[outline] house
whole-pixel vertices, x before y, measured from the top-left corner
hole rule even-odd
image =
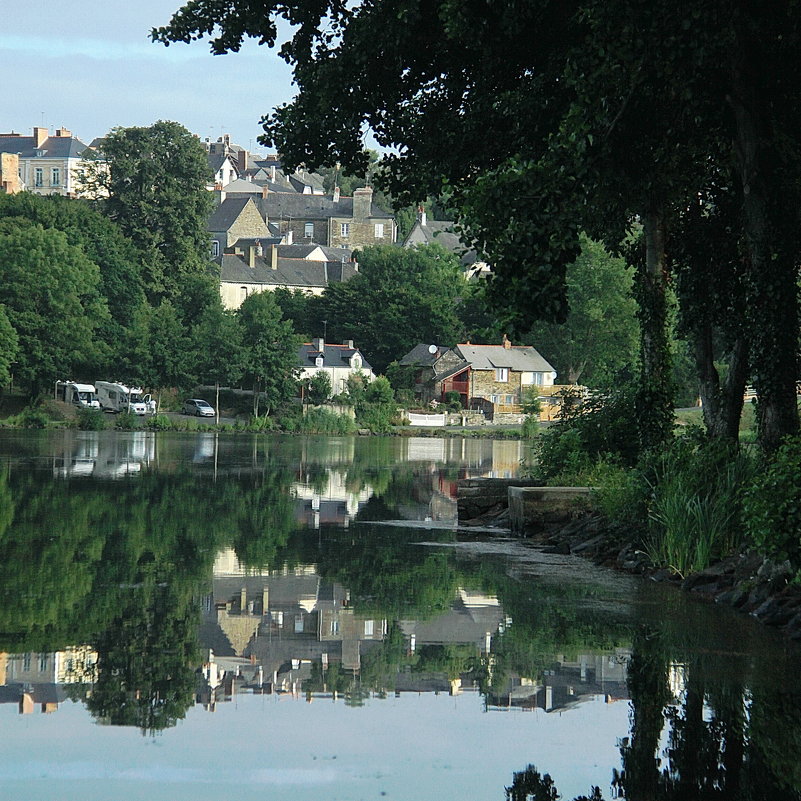
[[[556,370],[531,346],[513,346],[505,335],[501,345],[489,345],[459,344],[451,349],[436,345],[418,345],[398,361],[401,365],[415,369],[415,392],[423,405],[433,401],[445,402],[448,393],[455,392],[459,394],[463,408],[480,409],[489,417],[502,413],[520,414],[525,390],[536,387],[541,398],[550,398],[555,392]],[[550,402],[546,401],[543,418],[550,419]]]
[[[9,194],[13,194],[22,191],[23,185],[20,177],[21,173],[18,154],[14,153],[6,153],[0,152],[0,193]]]
[[[239,178],[239,170],[235,161],[231,156],[223,153],[208,153],[207,158],[210,170],[212,174],[212,184],[211,188],[218,187],[224,187]]]
[[[280,288],[303,291],[309,294],[319,295],[331,284],[348,280],[358,273],[358,264],[354,261],[345,259],[345,252],[350,260],[350,252],[318,248],[305,249],[290,245],[282,245],[275,239],[265,241],[240,239],[232,249],[223,253],[220,259],[220,289],[223,306],[228,309],[238,308],[247,296],[255,292],[270,291]]]
[[[453,221],[428,221],[426,212],[420,207],[417,219],[402,244],[405,249],[421,245],[439,244],[445,249],[457,255],[467,278],[471,279],[487,275],[490,271],[489,265],[485,262],[479,260],[476,251],[465,247],[455,230]]]
[[[217,195],[221,201],[212,214],[207,224],[211,239],[211,253],[212,259],[219,261],[225,251],[233,246],[241,239],[254,239],[267,240],[271,238],[271,232],[252,199],[248,197],[229,198],[223,192]]]
[[[276,226],[281,233],[291,232],[295,242],[311,242],[332,247],[343,247],[352,249],[378,244],[390,244],[396,242],[397,230],[394,217],[373,204],[373,191],[370,186],[354,190],[354,197],[342,197],[337,189],[330,195],[281,191],[281,192],[266,191],[255,201],[264,218]]]
[[[350,376],[356,374],[362,375],[369,382],[375,378],[371,367],[351,339],[341,345],[325,343],[323,338],[315,338],[312,342],[301,345],[298,352],[299,379],[311,378],[321,372],[328,373],[331,382],[332,394],[338,394],[347,391],[347,381]]]
[[[33,127],[33,136],[23,136],[17,133],[0,134],[0,154],[16,155],[18,159],[18,178],[22,188],[37,194],[46,195],[55,194],[73,196],[77,193],[76,175],[83,161],[82,156],[88,145],[75,138],[69,130],[59,127],[51,137],[46,127]]]

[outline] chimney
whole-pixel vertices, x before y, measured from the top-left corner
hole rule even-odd
[[[363,220],[369,217],[371,212],[373,188],[368,186],[354,190],[353,195],[353,218],[359,220]]]
[[[258,249],[252,244],[248,249],[248,263],[250,268],[255,268],[256,250]]]
[[[272,243],[270,253],[271,269],[276,271],[278,264],[278,246]]]
[[[71,138],[72,134],[70,130],[64,128],[56,129],[55,134],[56,137]]]
[[[504,349],[510,349],[512,345],[506,334],[504,334],[503,337],[502,346],[503,344]]]
[[[272,182],[276,182],[276,166],[274,163],[270,168],[270,179]]]
[[[249,166],[249,152],[243,149],[238,152],[237,157],[237,163],[241,173],[243,173],[248,170]]]
[[[44,127],[34,127],[33,130],[34,147],[38,149],[49,136],[48,129]]]
[[[353,350],[354,348],[354,343],[352,339],[348,339],[350,340],[346,340],[343,344],[349,349]]]
[[[427,217],[426,212],[423,206],[418,206],[418,220],[421,226],[427,226]]]
[[[267,185],[263,185],[261,192],[261,195],[262,199],[266,199],[269,193],[269,189]]]
[[[261,257],[263,256],[263,248],[261,243],[259,239],[255,239],[256,256]]]
[[[339,186],[335,186],[333,192],[333,200],[335,203],[339,202],[340,198],[340,188]]]
[[[316,350],[320,352],[324,352],[325,344],[323,338],[314,338],[313,341],[313,345]]]

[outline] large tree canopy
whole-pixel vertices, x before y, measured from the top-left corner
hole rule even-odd
[[[798,214],[801,186],[801,91],[797,81],[801,7],[791,3],[721,0],[679,8],[667,0],[526,0],[384,0],[304,2],[192,0],[176,13],[168,26],[153,31],[153,39],[167,43],[211,36],[212,53],[238,50],[245,36],[276,45],[282,16],[295,27],[280,52],[293,66],[298,96],[263,119],[266,142],[274,143],[289,164],[331,165],[338,160],[346,170],[363,171],[368,159],[361,142],[367,127],[387,150],[376,178],[400,204],[449,192],[466,234],[493,266],[492,292],[501,309],[526,328],[536,318],[564,321],[567,314],[566,268],[578,254],[581,230],[614,248],[635,219],[643,224],[645,252],[636,281],[641,325],[640,429],[645,446],[657,444],[671,430],[666,292],[670,226],[715,173],[735,189],[736,234],[745,262],[746,314],[761,317],[752,337],[752,364],[760,401],[760,436],[767,449],[798,427],[795,393],[798,311],[796,280],[801,244]]]

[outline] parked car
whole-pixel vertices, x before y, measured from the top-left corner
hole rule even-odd
[[[214,417],[215,415],[215,409],[203,399],[189,399],[184,402],[182,412],[187,415]]]

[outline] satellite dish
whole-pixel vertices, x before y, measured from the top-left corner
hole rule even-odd
[[[428,347],[428,349],[429,353],[433,355],[437,353],[438,349],[439,348],[435,345],[433,344]]]

